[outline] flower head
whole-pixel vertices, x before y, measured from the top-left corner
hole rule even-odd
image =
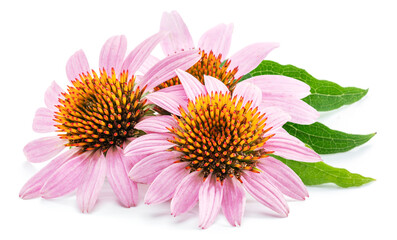
[[[186,71],[192,75],[204,85],[204,75],[215,77],[221,81],[232,92],[242,77],[258,66],[273,49],[278,47],[279,43],[255,43],[248,46],[228,57],[233,30],[233,24],[220,24],[209,30],[202,35],[196,48],[193,42],[192,38],[186,25],[179,14],[174,11],[170,13],[164,13],[161,22],[160,30],[171,32],[160,43],[165,53],[169,55],[195,48],[199,49],[202,56],[200,60]],[[274,106],[280,108],[291,116],[291,122],[303,124],[309,124],[314,123],[319,116],[318,112],[312,107],[300,99],[310,95],[310,87],[297,81],[288,77],[282,76],[267,75],[252,78],[248,81],[254,82],[262,91],[262,101],[268,106]],[[181,82],[178,76],[173,78],[158,85],[155,89],[161,92],[168,93],[172,91],[175,99],[183,95],[183,90],[180,85]]]
[[[230,48],[233,29],[233,24],[220,24],[202,34],[197,46],[203,57],[196,63],[186,71],[196,77],[200,82],[204,83],[204,75],[212,76],[220,80],[232,91],[241,77],[253,69],[266,57],[268,53],[279,45],[278,43],[258,43],[247,46],[228,58],[227,57]],[[181,51],[196,48],[193,42],[192,38],[186,25],[179,14],[175,11],[169,13],[165,12],[162,18],[160,28],[161,30],[171,32],[168,36],[162,40],[161,45],[164,51],[167,55],[171,55]],[[179,78],[176,77],[159,85],[158,89],[175,85],[180,84]]]
[[[158,91],[147,96],[149,100],[173,114],[173,116],[152,116],[140,122],[136,128],[149,133],[132,141],[125,149],[127,155],[143,152],[147,156],[134,166],[130,172],[130,177],[138,182],[151,183],[145,198],[146,204],[155,204],[171,199],[171,211],[174,216],[179,215],[189,210],[199,201],[200,227],[205,228],[212,224],[221,207],[231,225],[240,225],[244,210],[245,194],[243,188],[261,203],[283,216],[287,216],[289,211],[283,194],[296,199],[303,200],[308,196],[305,186],[296,174],[284,164],[269,155],[271,153],[294,160],[312,162],[321,161],[320,157],[312,150],[308,148],[299,140],[291,136],[280,127],[292,118],[281,109],[263,104],[261,88],[250,82],[238,83],[232,93],[224,83],[210,76],[204,76],[205,85],[187,72],[177,70],[177,74],[181,82],[187,98],[186,102],[178,102]]]
[[[197,50],[186,51],[166,58],[151,67],[144,76],[137,76],[136,72],[142,68],[146,59],[155,46],[165,37],[166,33],[160,32],[145,40],[124,59],[127,47],[126,38],[122,36],[116,36],[109,39],[104,45],[101,52],[99,61],[100,69],[99,74],[90,69],[87,59],[82,49],[76,53],[67,61],[66,71],[70,84],[65,91],[54,82],[46,92],[45,97],[46,108],[40,108],[36,113],[33,124],[33,129],[38,132],[46,133],[52,132],[58,135],[37,139],[27,144],[24,149],[27,159],[32,162],[41,162],[54,158],[49,164],[27,182],[20,191],[20,196],[25,199],[37,197],[50,198],[58,197],[77,189],[77,200],[82,211],[87,212],[93,208],[104,180],[107,178],[114,192],[122,205],[127,207],[134,206],[137,202],[137,184],[129,179],[127,172],[137,161],[137,156],[125,157],[123,148],[126,144],[144,133],[134,128],[148,113],[148,104],[144,96],[157,85],[175,75],[174,69],[180,67],[186,69],[192,66],[200,57]]]

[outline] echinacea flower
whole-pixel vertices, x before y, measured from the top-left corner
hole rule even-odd
[[[281,128],[284,123],[290,120],[290,116],[279,108],[267,105],[261,101],[263,95],[261,88],[250,82],[238,83],[232,93],[223,82],[210,76],[204,76],[205,85],[187,72],[176,70],[188,100],[184,102],[178,102],[156,92],[146,96],[149,100],[173,114],[173,116],[151,116],[138,123],[136,128],[149,133],[132,141],[125,149],[126,155],[139,153],[147,156],[133,167],[129,174],[133,180],[142,183],[151,183],[145,197],[145,204],[155,204],[171,200],[171,214],[176,216],[188,211],[199,202],[199,227],[206,228],[213,223],[220,208],[231,225],[240,225],[245,205],[245,190],[261,203],[283,216],[288,216],[289,210],[283,194],[295,199],[304,200],[308,195],[306,188],[298,176],[283,163],[268,155],[272,154],[299,161],[310,162],[321,161],[319,155]]]
[[[202,83],[204,83],[204,75],[212,76],[222,81],[231,92],[243,76],[258,66],[273,49],[280,45],[277,43],[255,43],[248,46],[228,57],[231,41],[233,29],[233,24],[219,24],[202,35],[198,42],[197,48],[203,56],[197,63],[186,71],[194,76]],[[310,94],[310,88],[307,84],[302,84],[288,77],[276,75],[256,76],[248,81],[255,82],[262,90],[262,101],[268,106],[274,106],[279,108],[288,113],[291,117],[291,122],[302,124],[313,124],[319,116],[319,113],[312,107],[301,99]],[[176,11],[169,13],[164,13],[161,22],[160,29],[163,31],[168,31],[170,34],[162,40],[160,44],[167,55],[171,55],[183,51],[196,48],[188,29],[181,17]],[[165,82],[154,88],[160,92],[168,93],[172,91],[175,99],[181,100],[180,96],[183,91],[180,85],[180,81],[177,76]],[[149,62],[156,63],[152,56]]]
[[[94,206],[101,188],[106,178],[121,204],[127,208],[137,204],[137,184],[130,179],[127,174],[129,170],[137,160],[136,156],[126,157],[123,151],[124,145],[143,133],[134,127],[147,115],[148,107],[147,100],[143,97],[151,89],[171,77],[175,76],[174,70],[179,67],[186,69],[193,65],[200,57],[198,51],[194,50],[185,52],[165,58],[149,69],[145,75],[138,78],[135,74],[143,66],[144,62],[159,41],[165,37],[166,33],[160,32],[147,39],[137,47],[124,59],[127,47],[126,37],[122,35],[109,38],[102,48],[99,61],[100,72],[91,71],[86,56],[82,50],[75,53],[67,62],[66,71],[70,84],[65,92],[54,81],[45,94],[45,103],[47,107],[38,109],[33,122],[33,128],[36,132],[45,133],[57,133],[57,135],[37,139],[25,145],[24,152],[28,160],[32,162],[42,162],[54,158],[50,163],[30,179],[22,188],[20,192],[20,198],[27,199],[36,197],[53,198],[64,195],[77,189],[77,199],[80,209],[84,212],[89,212]]]

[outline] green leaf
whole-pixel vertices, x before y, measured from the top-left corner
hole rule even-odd
[[[368,134],[366,135],[350,134],[335,130],[333,130],[322,124],[318,122],[314,123],[310,125],[302,125],[294,123],[287,122],[283,127],[289,134],[296,137],[311,147],[315,151],[320,154],[329,154],[334,153],[345,152],[365,143],[371,139],[376,133]]]
[[[294,78],[304,82],[311,87],[311,94],[305,98],[303,100],[319,111],[328,111],[336,109],[344,105],[352,104],[360,99],[368,93],[368,89],[363,89],[352,87],[342,87],[335,83],[329,81],[316,79],[304,70],[292,65],[281,65],[273,61],[265,60],[259,66],[243,77],[240,81],[244,80],[251,77],[261,75],[281,75]]]
[[[341,168],[336,168],[329,165],[323,162],[317,162],[313,163],[303,162],[285,159],[281,157],[272,155],[271,156],[281,161],[291,168],[297,175],[301,178],[305,185],[317,185],[327,183],[333,183],[343,188],[360,186],[367,183],[374,181],[375,179],[369,177],[365,177],[359,174],[349,172],[348,170]]]

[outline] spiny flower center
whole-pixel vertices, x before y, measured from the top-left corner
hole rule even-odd
[[[196,171],[201,171],[203,178],[207,178],[210,173],[216,176],[217,180],[223,181],[227,177],[236,177],[239,181],[243,170],[258,172],[256,165],[258,159],[266,157],[270,152],[266,152],[262,147],[271,136],[267,137],[262,136],[270,129],[265,129],[266,123],[265,114],[260,113],[257,108],[251,108],[252,100],[243,105],[244,99],[235,97],[232,99],[230,93],[225,94],[219,93],[209,95],[200,96],[196,98],[195,102],[189,101],[187,113],[180,107],[181,117],[175,117],[180,127],[169,129],[174,135],[174,139],[170,141],[178,145],[172,149],[184,153],[179,161],[189,163],[187,167],[191,172]]]
[[[223,63],[221,61],[222,55],[215,56],[211,50],[208,54],[203,51],[201,51],[202,56],[201,59],[186,71],[197,78],[200,82],[204,84],[204,75],[212,76],[218,79],[224,83],[230,90],[233,90],[235,86],[238,82],[240,78],[235,80],[235,75],[238,70],[237,68],[228,70],[230,64],[230,60],[228,60]],[[161,84],[155,88],[156,91],[167,87],[182,84],[177,76]]]
[[[144,89],[140,90],[138,86],[134,91],[134,86],[135,76],[128,80],[128,73],[124,72],[120,74],[119,80],[112,69],[112,76],[108,76],[103,69],[99,76],[94,72],[80,75],[80,79],[73,80],[68,88],[66,92],[62,93],[63,97],[59,99],[58,111],[54,115],[58,130],[60,138],[70,140],[65,146],[71,146],[81,147],[83,151],[96,150],[101,150],[105,152],[112,146],[117,146],[122,147],[127,138],[135,136],[140,133],[133,128],[140,118],[142,118],[147,110],[144,108],[146,101],[141,99]]]

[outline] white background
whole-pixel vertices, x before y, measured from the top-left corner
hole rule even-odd
[[[0,5],[0,64],[1,72],[0,99],[1,109],[0,214],[0,239],[121,239],[164,238],[168,236],[177,239],[283,239],[287,237],[297,239],[396,239],[397,164],[395,115],[396,111],[397,64],[396,9],[392,1],[273,1],[165,1],[113,1],[108,2],[59,1],[2,1]],[[65,87],[67,82],[64,70],[67,59],[78,49],[84,49],[92,67],[96,70],[100,48],[109,36],[123,33],[128,37],[129,50],[158,30],[162,11],[178,10],[187,24],[196,42],[204,31],[221,22],[235,24],[231,53],[251,43],[262,41],[277,41],[282,45],[266,57],[284,64],[292,64],[305,69],[315,77],[336,82],[343,86],[353,86],[370,89],[368,95],[358,102],[335,111],[322,114],[320,121],[335,129],[353,133],[378,133],[369,143],[347,153],[323,156],[324,161],[332,165],[375,178],[376,182],[357,188],[344,189],[330,185],[309,187],[310,198],[302,202],[289,200],[290,214],[288,218],[280,218],[252,199],[248,199],[242,226],[237,228],[231,227],[221,213],[208,230],[198,230],[198,209],[174,219],[169,213],[169,203],[153,206],[143,205],[142,200],[145,187],[141,187],[141,203],[135,208],[125,209],[118,204],[109,186],[105,185],[93,212],[89,214],[80,214],[74,195],[52,200],[37,199],[23,200],[18,198],[18,193],[23,184],[44,165],[27,163],[21,148],[28,142],[40,136],[32,132],[31,125],[35,110],[44,105],[43,94],[53,80]],[[159,47],[154,53],[158,56],[163,57]]]

